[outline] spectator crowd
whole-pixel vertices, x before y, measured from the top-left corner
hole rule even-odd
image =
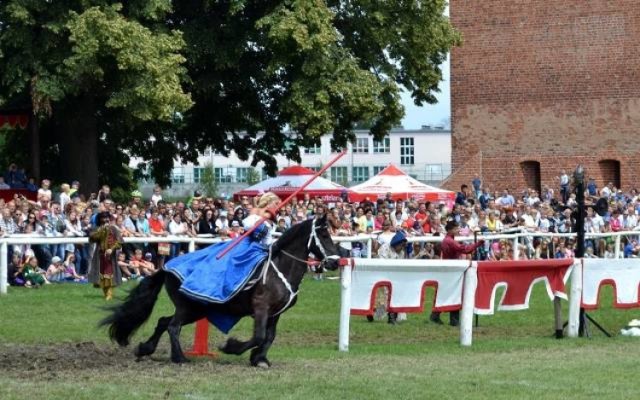
[[[512,240],[487,241],[474,256],[480,259],[500,260],[511,259],[516,251],[519,258],[554,258],[573,257],[575,238],[547,237],[544,233],[575,233],[576,222],[575,217],[576,198],[567,185],[566,172],[559,177],[560,186],[557,194],[547,185],[539,192],[530,188],[516,194],[507,189],[495,192],[484,186],[477,175],[469,186],[463,184],[454,204],[448,205],[412,199],[396,199],[390,194],[380,199],[366,199],[362,202],[348,202],[346,198],[332,202],[307,196],[294,200],[280,209],[275,220],[274,230],[281,233],[296,224],[320,214],[327,214],[331,223],[331,233],[335,236],[373,235],[373,241],[339,242],[356,257],[370,252],[376,257],[388,252],[392,238],[400,230],[407,236],[444,236],[446,221],[453,220],[459,223],[461,236],[496,234],[516,231],[529,233],[514,251]],[[18,194],[9,201],[0,200],[0,235],[21,237],[86,237],[97,227],[96,215],[107,211],[123,237],[167,237],[171,236],[235,238],[243,233],[242,222],[254,206],[253,199],[246,197],[235,200],[202,196],[198,190],[186,201],[164,201],[161,187],[156,186],[150,199],[144,201],[140,191],[133,191],[127,203],[116,203],[112,198],[110,188],[105,185],[87,198],[80,191],[80,182],[62,183],[53,194],[50,180],[44,179],[38,188],[26,178],[23,170],[11,165],[0,185],[0,189],[9,187],[37,191],[37,200],[30,200]],[[85,282],[91,255],[91,244],[21,244],[9,246],[9,280],[11,284],[35,287],[52,282]],[[608,233],[639,230],[640,197],[635,189],[624,192],[610,183],[600,189],[591,178],[586,186],[587,212],[584,229],[589,233]],[[118,265],[125,280],[152,274],[168,260],[186,251],[186,243],[168,243],[126,243],[118,257]],[[615,238],[606,236],[586,240],[587,257],[614,257]],[[439,243],[411,242],[406,247],[407,258],[440,258]],[[640,251],[636,234],[625,237],[619,250],[627,257],[636,257]]]

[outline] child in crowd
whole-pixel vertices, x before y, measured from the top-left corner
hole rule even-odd
[[[38,259],[34,256],[29,256],[24,264],[22,269],[22,273],[25,279],[25,287],[39,287],[44,284],[49,284],[50,282],[45,278],[47,272],[38,267]]]
[[[134,272],[138,276],[147,276],[152,275],[155,271],[155,267],[152,261],[152,253],[147,253],[143,259],[143,254],[141,249],[136,249],[134,253],[133,257],[130,261],[130,267]]]

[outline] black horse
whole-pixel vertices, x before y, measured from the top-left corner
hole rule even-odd
[[[112,308],[112,313],[99,324],[109,325],[109,336],[121,346],[127,346],[132,335],[149,318],[163,284],[176,308],[175,315],[160,318],[153,334],[147,341],[139,344],[135,352],[138,357],[150,355],[154,352],[161,336],[166,330],[169,334],[171,345],[171,360],[176,363],[182,363],[188,361],[181,348],[179,341],[181,327],[206,317],[211,311],[242,317],[251,315],[254,319],[254,328],[253,337],[246,342],[231,338],[219,347],[223,353],[239,355],[252,348],[250,361],[253,366],[267,367],[271,365],[266,355],[276,335],[276,328],[280,315],[296,303],[298,288],[308,267],[307,260],[310,253],[327,269],[334,270],[338,267],[339,247],[335,246],[329,235],[326,216],[294,225],[271,247],[271,261],[259,268],[251,279],[255,283],[250,289],[241,291],[227,303],[222,304],[206,303],[195,301],[179,292],[181,282],[172,274],[162,270],[144,280],[130,292],[125,302]]]

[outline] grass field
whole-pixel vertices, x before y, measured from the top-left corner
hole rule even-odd
[[[535,286],[530,311],[501,312],[489,317],[481,317],[472,348],[460,348],[457,328],[426,323],[427,314],[410,314],[408,320],[395,327],[379,321],[370,324],[362,317],[352,317],[350,353],[338,353],[337,348],[339,285],[337,280],[315,281],[307,277],[303,283],[298,305],[281,317],[277,338],[268,356],[274,365],[269,371],[249,367],[248,354],[239,357],[222,355],[214,359],[199,359],[187,365],[177,366],[168,361],[168,340],[165,335],[154,357],[136,361],[131,348],[121,349],[108,341],[105,331],[96,329],[96,322],[106,314],[100,308],[104,303],[97,290],[85,285],[52,285],[36,290],[10,288],[9,294],[0,298],[0,399],[338,399],[395,399],[460,398],[514,399],[519,398],[556,399],[595,397],[618,399],[636,397],[638,389],[637,371],[640,340],[618,336],[619,329],[632,319],[640,317],[640,311],[611,309],[612,290],[602,290],[602,309],[590,314],[615,335],[610,339],[593,329],[593,338],[553,340],[553,307],[541,285]],[[170,303],[163,293],[150,321],[134,339],[136,343],[151,334],[157,317],[173,313]],[[246,318],[231,333],[245,339],[250,335],[252,321]],[[193,337],[193,327],[186,327],[182,335],[184,348],[189,348]],[[224,336],[212,330],[210,343],[220,343]],[[117,297],[122,298],[130,284],[117,289]],[[426,297],[430,300],[433,294],[430,288]],[[568,307],[566,301],[563,305],[565,317]]]

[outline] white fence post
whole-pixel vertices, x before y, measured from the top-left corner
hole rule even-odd
[[[8,246],[7,241],[2,241],[0,244],[0,295],[3,295],[7,293],[8,279]]]
[[[618,234],[615,238],[615,249],[614,253],[615,255],[615,259],[621,258],[620,249],[621,240],[621,236],[619,235]]]
[[[370,259],[372,258],[372,244],[373,242],[371,237],[369,237],[367,241],[367,258]]]
[[[567,335],[572,338],[578,337],[579,329],[579,323],[580,307],[582,296],[582,290],[583,260],[580,259],[575,260],[571,275],[571,286],[569,300],[569,317]]]
[[[516,235],[513,239],[513,246],[512,250],[513,254],[512,256],[513,260],[518,260],[519,258],[519,247],[518,249],[519,243],[519,236]]]
[[[475,303],[475,294],[477,286],[477,262],[473,261],[470,268],[465,272],[464,279],[463,297],[460,324],[460,344],[463,346],[471,346],[473,335],[473,319]]]
[[[350,323],[351,297],[352,264],[353,259],[349,259],[347,264],[341,269],[341,300],[340,313],[339,336],[339,351],[348,352],[349,341]]]
[[[195,240],[191,240],[188,245],[188,252],[190,253],[195,251]]]

